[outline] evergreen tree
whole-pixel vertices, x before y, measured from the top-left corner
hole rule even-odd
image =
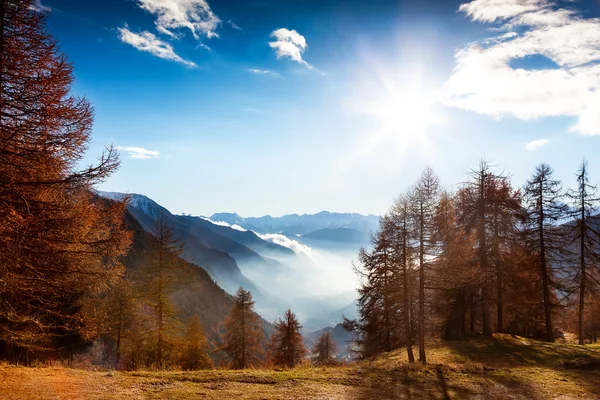
[[[336,355],[337,351],[337,347],[335,343],[332,338],[331,331],[327,330],[320,335],[317,339],[312,350],[312,360],[314,365],[319,366],[332,366],[337,364]]]
[[[80,349],[91,341],[97,330],[87,313],[90,300],[103,293],[122,273],[121,261],[129,240],[122,224],[124,203],[102,201],[92,193],[93,187],[107,178],[119,165],[117,152],[112,148],[107,149],[97,164],[81,169],[76,169],[84,156],[91,138],[93,111],[88,101],[70,94],[73,78],[72,67],[45,28],[46,14],[36,11],[32,0],[0,0],[0,358],[16,361],[38,357],[67,355]]]
[[[306,355],[306,351],[300,331],[301,326],[296,316],[291,310],[287,310],[284,315],[283,319],[280,319],[275,325],[275,330],[271,337],[269,346],[270,358],[275,365],[289,368],[293,368],[302,362]]]
[[[545,341],[554,342],[554,332],[552,319],[553,305],[553,296],[552,289],[560,283],[554,280],[553,265],[557,268],[564,262],[567,256],[565,245],[564,232],[556,226],[559,221],[564,221],[567,212],[567,208],[563,201],[563,192],[560,181],[553,179],[553,171],[549,165],[543,163],[537,167],[533,176],[526,184],[524,192],[527,208],[527,219],[524,232],[524,238],[531,253],[536,255],[542,284],[545,325]]]
[[[182,357],[181,358],[181,365],[184,370],[195,370],[212,368],[214,365],[208,354],[208,343],[199,317],[196,313],[188,322],[183,340],[181,344]]]
[[[261,364],[264,353],[261,344],[264,339],[264,335],[259,317],[254,311],[254,303],[251,293],[240,287],[234,296],[233,303],[228,316],[224,323],[225,331],[221,339],[222,344],[219,350],[224,353],[226,359],[234,369],[241,369],[258,366]]]

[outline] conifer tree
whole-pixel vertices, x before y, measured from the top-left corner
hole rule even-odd
[[[169,297],[177,287],[181,279],[177,273],[177,268],[182,262],[180,256],[183,250],[183,244],[175,238],[172,230],[164,218],[160,217],[156,220],[154,231],[157,240],[153,243],[150,262],[142,267],[139,272],[140,292],[153,310],[156,323],[156,348],[155,364],[157,368],[163,368],[165,361],[165,350],[171,350],[179,332],[179,322],[173,305]]]
[[[37,11],[32,0],[0,0],[0,358],[16,360],[26,356],[29,360],[42,355],[68,355],[86,345],[95,333],[86,314],[88,300],[104,292],[122,273],[121,261],[129,240],[122,224],[124,203],[102,201],[92,193],[93,186],[105,180],[119,164],[117,151],[109,147],[97,164],[81,169],[77,168],[85,153],[91,138],[93,111],[88,100],[71,95],[73,69],[45,28],[46,15]]]
[[[300,331],[302,327],[297,319],[296,315],[288,309],[285,313],[283,319],[280,319],[275,325],[275,330],[271,337],[269,346],[270,358],[274,365],[290,368],[293,368],[302,362],[306,355],[306,351]]]
[[[600,229],[597,223],[591,220],[593,213],[597,210],[598,202],[596,187],[589,184],[588,167],[587,163],[584,159],[577,174],[577,189],[568,193],[568,196],[572,202],[573,206],[570,214],[574,217],[574,223],[570,225],[571,237],[578,250],[578,259],[576,271],[576,281],[578,281],[579,306],[578,311],[578,327],[579,345],[585,345],[585,306],[588,284],[594,282],[591,278],[600,265]]]
[[[252,367],[256,367],[261,364],[264,353],[261,343],[264,341],[264,335],[259,317],[254,311],[254,303],[251,293],[240,287],[234,296],[233,303],[228,316],[224,323],[225,331],[221,339],[222,344],[219,350],[224,353],[225,358],[233,369],[242,369]]]
[[[208,354],[208,342],[203,329],[199,316],[196,313],[188,322],[183,340],[181,344],[182,357],[181,358],[181,365],[184,370],[191,370],[208,369],[213,367],[213,363]]]
[[[536,169],[533,176],[527,183],[524,190],[525,200],[527,204],[527,219],[524,233],[524,237],[530,252],[536,255],[542,284],[545,325],[545,341],[554,342],[554,331],[552,319],[553,305],[553,288],[559,284],[554,280],[553,265],[557,268],[559,264],[563,263],[567,256],[565,246],[564,232],[556,227],[558,223],[563,221],[567,212],[567,207],[562,200],[564,195],[560,181],[553,179],[553,171],[549,165],[541,163]]]
[[[329,330],[325,330],[317,339],[312,350],[312,361],[314,365],[319,366],[332,366],[337,364],[336,355],[337,351],[337,347]]]
[[[435,244],[433,240],[433,220],[435,209],[439,196],[439,180],[431,168],[427,167],[423,172],[419,181],[418,181],[411,194],[412,198],[411,200],[413,211],[415,238],[418,244],[417,250],[419,267],[419,359],[422,364],[426,364],[425,341],[425,313],[426,301],[425,297],[427,260],[434,256],[435,248]]]
[[[402,296],[402,322],[405,335],[404,337],[408,360],[411,364],[415,361],[412,346],[412,322],[410,316],[409,272],[411,268],[412,251],[411,244],[411,236],[409,199],[405,196],[401,196],[395,203],[391,212],[391,217],[394,223],[394,230],[393,234],[395,238],[396,262],[400,267],[396,268],[396,272],[399,276]]]
[[[115,368],[120,367],[122,352],[122,343],[129,330],[130,326],[134,319],[134,314],[137,308],[135,302],[135,298],[131,283],[125,278],[124,278],[111,287],[104,305],[105,306],[104,319],[103,323],[106,337],[111,339],[114,344],[115,352],[114,350]]]

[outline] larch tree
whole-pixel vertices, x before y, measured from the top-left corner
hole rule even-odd
[[[233,303],[228,316],[224,323],[225,331],[221,338],[221,345],[218,350],[224,354],[225,358],[233,369],[241,369],[259,366],[262,362],[264,355],[262,344],[264,340],[264,334],[259,317],[254,311],[254,303],[251,293],[240,287],[234,296]]]
[[[208,342],[199,317],[196,313],[188,322],[181,345],[181,367],[185,370],[211,369],[214,365],[208,354]]]
[[[467,333],[466,324],[466,316],[469,309],[468,298],[475,285],[476,277],[479,272],[474,263],[475,239],[473,234],[467,234],[458,222],[456,208],[453,200],[448,194],[443,193],[435,213],[434,222],[434,235],[439,247],[439,254],[432,266],[431,276],[432,286],[436,289],[434,298],[437,311],[441,318],[441,326],[442,336],[446,339],[455,339],[463,337]]]
[[[176,340],[179,330],[179,321],[170,297],[179,284],[181,278],[177,275],[178,268],[182,263],[180,256],[183,250],[183,243],[175,238],[173,231],[164,218],[160,217],[156,221],[153,232],[156,238],[151,250],[150,262],[142,267],[138,273],[140,296],[144,298],[153,310],[156,323],[156,354],[155,363],[157,368],[163,368],[165,360],[165,350],[171,350]]]
[[[93,110],[87,99],[72,95],[73,69],[45,28],[46,15],[37,11],[33,0],[0,0],[0,358],[23,361],[46,355],[68,355],[86,345],[96,333],[86,312],[88,301],[106,291],[112,282],[118,280],[122,272],[122,257],[129,243],[129,237],[123,226],[124,203],[100,200],[93,192],[93,186],[102,182],[119,167],[117,150],[108,147],[96,164],[78,170],[91,138]]]
[[[458,221],[467,234],[475,233],[477,253],[476,251],[475,260],[479,270],[478,283],[480,294],[482,330],[484,335],[492,335],[492,324],[490,311],[492,286],[493,279],[503,279],[497,275],[501,271],[500,260],[496,258],[499,252],[501,235],[498,224],[505,219],[504,213],[519,209],[509,183],[508,177],[494,173],[488,163],[482,159],[477,169],[471,171],[469,179],[457,193],[457,201]],[[497,286],[500,290],[500,298],[502,293],[501,282],[497,280]],[[471,331],[474,323],[473,313],[471,313]],[[499,307],[500,313],[499,321],[501,323],[502,307]],[[512,220],[506,216],[506,220]]]
[[[412,255],[413,251],[411,247],[411,228],[410,199],[406,196],[401,196],[394,204],[390,213],[390,217],[394,225],[395,246],[396,263],[400,265],[397,269],[401,283],[399,283],[402,297],[402,322],[404,326],[404,337],[408,360],[412,364],[415,360],[412,347],[412,325],[410,309],[410,299],[409,274],[412,269]]]
[[[293,368],[302,362],[306,355],[306,349],[300,332],[301,326],[296,316],[289,308],[285,313],[283,319],[280,319],[275,325],[275,330],[271,337],[269,346],[270,360],[275,365],[289,368]]]
[[[337,364],[336,354],[337,352],[337,347],[329,330],[325,330],[317,339],[313,347],[312,352],[312,361],[314,365],[319,366],[332,366]]]
[[[102,323],[104,332],[103,336],[110,339],[114,345],[114,351],[115,367],[119,368],[121,364],[122,352],[122,344],[129,331],[130,326],[134,319],[134,315],[137,310],[135,296],[132,285],[128,279],[123,278],[112,286],[103,304],[103,319]]]
[[[594,272],[600,265],[600,228],[597,222],[591,219],[598,206],[596,187],[589,183],[588,168],[587,163],[584,159],[577,174],[577,189],[569,192],[568,196],[573,203],[570,214],[574,217],[574,223],[570,224],[570,236],[577,250],[578,259],[575,277],[578,282],[579,303],[578,312],[578,333],[580,346],[585,344],[585,312],[586,290],[593,281]]]
[[[435,247],[433,231],[433,219],[435,212],[435,208],[439,199],[439,180],[431,168],[427,167],[423,172],[419,180],[411,193],[411,205],[413,214],[414,224],[419,270],[419,326],[418,330],[419,342],[419,360],[422,364],[426,364],[425,341],[425,314],[426,300],[425,296],[426,282],[426,270],[430,261],[435,255]]]
[[[553,171],[549,165],[543,164],[537,166],[533,176],[527,183],[524,190],[524,194],[527,208],[527,219],[524,231],[524,236],[530,252],[536,255],[542,286],[545,327],[545,341],[554,342],[554,331],[552,317],[554,304],[552,290],[558,283],[554,281],[553,264],[557,269],[567,258],[564,233],[557,225],[564,220],[568,209],[563,200],[564,196],[560,181],[553,178]]]

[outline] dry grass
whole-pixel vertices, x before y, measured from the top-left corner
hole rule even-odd
[[[435,399],[600,399],[600,371],[564,370],[563,365],[565,361],[577,359],[595,361],[600,360],[600,346],[580,346],[569,344],[548,344],[505,335],[497,335],[492,339],[478,339],[462,342],[432,342],[428,348],[429,365],[407,365],[404,351],[395,351],[372,360],[335,368],[301,368],[288,371],[260,370],[229,371],[219,370],[191,372],[100,372],[61,368],[28,368],[0,365],[0,399],[187,399],[194,398],[223,400],[232,398],[251,399]]]

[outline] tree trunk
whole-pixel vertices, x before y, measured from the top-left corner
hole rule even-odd
[[[404,214],[403,221],[403,239],[402,260],[403,282],[403,312],[405,328],[405,336],[408,359],[409,363],[414,363],[415,359],[413,354],[411,336],[411,327],[409,311],[408,283],[407,268],[407,246],[406,217]]]
[[[581,277],[579,299],[579,313],[578,320],[579,328],[578,326],[579,345],[584,345],[585,343],[584,321],[585,305],[586,274],[585,255],[585,237],[586,233],[585,208],[585,198],[582,194],[581,217],[580,250],[580,269]]]
[[[554,342],[554,335],[552,321],[549,287],[549,281],[547,271],[546,256],[544,230],[544,212],[542,206],[540,213],[539,229],[540,231],[540,244],[541,270],[543,290],[543,296],[545,320],[546,341],[550,342]],[[542,189],[540,186],[540,204],[543,204],[542,199]]]
[[[420,215],[420,238],[419,261],[420,266],[419,271],[419,360],[422,364],[426,364],[425,343],[425,306],[424,302],[425,296],[424,283],[425,285],[424,258],[424,214],[423,205],[421,202]]]

